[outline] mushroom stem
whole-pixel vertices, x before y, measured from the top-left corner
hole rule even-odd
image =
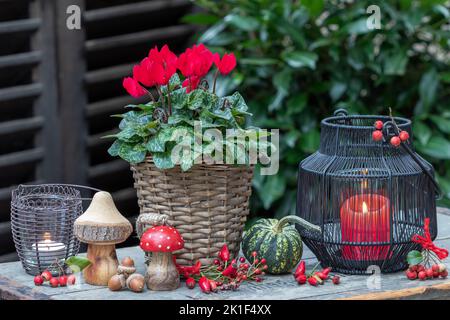
[[[86,283],[93,285],[106,286],[108,285],[108,282],[111,277],[116,274],[119,263],[116,254],[115,245],[104,245],[88,244],[87,258],[93,263],[91,265],[84,269],[83,273]]]
[[[171,252],[153,252],[150,263],[147,269],[147,286],[150,290],[159,291],[163,291],[174,290],[178,288],[180,282],[179,278],[179,274],[177,269],[173,261]]]

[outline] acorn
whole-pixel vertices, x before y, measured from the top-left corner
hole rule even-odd
[[[126,287],[126,279],[124,275],[121,275],[117,274],[113,276],[112,276],[108,282],[108,288],[112,291],[119,291]]]
[[[121,265],[123,266],[130,267],[134,267],[135,265],[134,260],[130,257],[129,256],[124,258],[121,261]]]
[[[139,293],[143,291],[145,286],[145,279],[143,275],[135,273],[135,274],[130,275],[126,281],[126,284],[127,288],[134,292]]]
[[[127,257],[123,258],[120,265],[118,266],[117,271],[118,274],[122,274],[127,278],[132,274],[136,272],[134,261],[131,257]]]

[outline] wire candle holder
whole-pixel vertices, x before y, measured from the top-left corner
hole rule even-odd
[[[20,185],[12,191],[11,212],[11,221],[13,238],[17,252],[23,267],[28,274],[34,275],[42,273],[46,269],[53,273],[59,273],[56,263],[78,253],[80,244],[74,235],[73,230],[74,222],[83,212],[82,201],[90,199],[81,197],[80,188],[99,191],[93,188],[73,185],[53,184],[43,184],[41,185]]]
[[[389,137],[393,134],[392,129],[407,131],[412,138],[411,120],[399,117],[350,115],[344,110],[338,110],[335,116],[322,120],[320,150],[302,161],[299,166],[297,202],[297,215],[306,220],[321,227],[322,232],[313,232],[298,228],[305,243],[316,255],[323,266],[331,266],[335,271],[352,274],[367,274],[373,265],[379,266],[381,272],[387,273],[407,269],[406,255],[411,250],[418,249],[418,245],[411,241],[413,234],[422,234],[425,218],[430,218],[430,229],[433,240],[437,234],[436,199],[440,191],[434,177],[433,166],[414,152],[411,138],[399,147],[392,146],[389,142]],[[382,120],[385,124],[383,142],[376,142],[372,140],[373,125],[376,120]]]

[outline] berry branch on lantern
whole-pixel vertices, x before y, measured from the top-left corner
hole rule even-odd
[[[392,114],[392,109],[393,108],[389,107],[389,116],[391,120],[385,123],[380,120],[375,121],[374,125],[375,129],[372,133],[372,137],[373,141],[378,142],[383,140],[383,138],[388,139],[390,144],[395,147],[399,147],[402,142],[406,142],[410,138],[408,132],[399,128]],[[389,136],[384,136],[387,135],[382,132],[387,129],[387,126],[392,127],[396,133]]]

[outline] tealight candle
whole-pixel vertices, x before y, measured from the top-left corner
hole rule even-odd
[[[66,254],[66,246],[62,243],[51,240],[51,234],[47,232],[43,235],[44,241],[40,241],[36,244],[32,244],[32,250],[37,253],[36,258],[40,262],[41,266],[48,266],[56,262],[57,260],[64,259]]]

